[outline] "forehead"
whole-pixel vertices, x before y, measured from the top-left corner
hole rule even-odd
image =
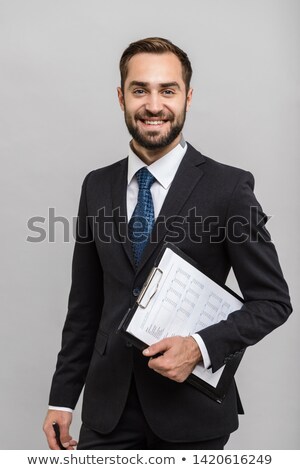
[[[140,53],[133,56],[128,63],[128,73],[125,82],[129,83],[132,81],[136,81],[154,83],[164,83],[176,81],[183,83],[182,64],[175,54],[167,52],[167,53],[158,54],[150,53]]]

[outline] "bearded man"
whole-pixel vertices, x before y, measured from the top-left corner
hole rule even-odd
[[[282,274],[275,249],[264,226],[267,219],[253,193],[254,177],[248,172],[219,163],[201,154],[185,141],[182,132],[187,112],[191,104],[193,91],[190,85],[192,70],[187,54],[167,39],[148,38],[132,43],[124,52],[120,60],[121,85],[118,89],[118,97],[128,130],[132,137],[126,158],[107,167],[93,171],[84,179],[80,203],[72,272],[72,283],[62,341],[50,394],[49,409],[43,426],[51,449],[59,449],[52,424],[58,423],[62,445],[71,450],[78,443],[69,435],[72,413],[84,385],[82,420],[78,449],[223,449],[230,435],[238,426],[238,414],[243,411],[234,380],[230,386],[225,399],[219,404],[186,382],[196,364],[202,362],[205,367],[216,371],[235,355],[256,343],[286,320],[291,311],[288,289]],[[220,284],[224,284],[232,267],[245,301],[241,311],[231,313],[227,319],[189,336],[178,336],[162,339],[141,352],[116,333],[119,324],[129,308],[133,306],[161,248],[165,241],[172,241],[201,266],[203,272]],[[182,222],[176,237],[176,218]]]

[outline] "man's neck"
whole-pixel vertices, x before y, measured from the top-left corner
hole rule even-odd
[[[139,144],[133,139],[130,144],[135,154],[148,166],[156,161],[161,158],[175,148],[181,141],[182,135],[180,134],[172,143],[167,146],[157,149],[150,150],[143,147]]]

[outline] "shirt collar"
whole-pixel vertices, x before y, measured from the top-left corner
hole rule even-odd
[[[186,152],[187,148],[187,145],[182,136],[181,142],[173,149],[165,155],[147,167],[149,171],[156,179],[158,183],[167,190],[173,180],[182,159]],[[136,172],[142,168],[147,166],[134,152],[129,145],[128,162],[128,183],[129,185]]]

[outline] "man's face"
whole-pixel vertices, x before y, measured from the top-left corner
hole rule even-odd
[[[157,54],[141,53],[132,57],[128,64],[128,74],[124,84],[124,92],[118,87],[118,94],[121,107],[125,114],[125,121],[129,132],[139,145],[150,150],[161,149],[169,145],[179,136],[185,121],[186,112],[190,105],[192,94],[192,88],[187,93],[182,74],[182,66],[178,58],[172,53]]]

